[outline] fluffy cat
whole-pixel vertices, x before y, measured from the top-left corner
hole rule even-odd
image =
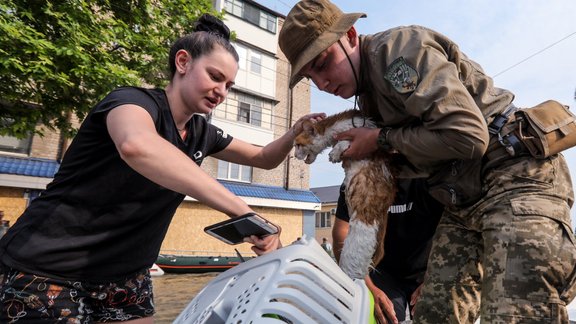
[[[344,179],[346,200],[350,215],[350,228],[341,253],[339,264],[342,270],[353,279],[362,279],[367,275],[372,263],[376,264],[384,257],[384,239],[388,217],[388,210],[394,200],[396,191],[395,181],[387,155],[376,154],[369,158],[361,160],[347,160],[343,165],[346,174]],[[295,138],[295,157],[309,164],[313,163],[318,155],[328,147],[333,147],[329,154],[330,161],[334,163],[341,161],[341,153],[349,147],[349,141],[341,141],[337,142],[333,139],[334,135],[355,127],[363,127],[376,128],[375,122],[362,116],[358,110],[347,110],[314,123],[307,121],[304,125],[304,131]]]

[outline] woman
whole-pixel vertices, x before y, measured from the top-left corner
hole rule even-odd
[[[1,260],[5,268],[5,277],[0,294],[1,305],[0,322],[33,322],[43,319],[54,322],[73,322],[77,323],[110,322],[151,323],[154,311],[151,282],[148,270],[155,260],[175,210],[187,195],[232,217],[254,211],[245,203],[198,167],[208,154],[230,162],[270,169],[278,166],[290,151],[294,137],[301,131],[301,120],[322,118],[321,114],[311,114],[296,122],[291,131],[265,147],[257,147],[233,138],[207,122],[201,114],[209,114],[225,99],[238,71],[238,55],[229,41],[229,30],[221,21],[205,14],[197,23],[193,33],[178,40],[171,48],[169,59],[172,79],[166,90],[126,87],[115,90],[94,107],[83,123],[70,147],[54,180],[40,196],[32,203],[0,242]],[[264,254],[281,246],[278,234],[264,238],[250,237],[254,252]]]

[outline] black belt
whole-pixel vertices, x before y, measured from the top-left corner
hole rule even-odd
[[[526,149],[523,144],[512,130],[508,130],[503,132],[504,127],[510,122],[510,116],[516,111],[520,109],[512,104],[510,104],[504,111],[495,116],[493,120],[488,126],[488,130],[490,134],[497,136],[498,143],[505,148],[506,152],[511,156],[517,156],[523,153]]]

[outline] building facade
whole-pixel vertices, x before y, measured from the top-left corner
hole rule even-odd
[[[263,146],[284,134],[297,119],[310,111],[310,84],[301,83],[292,90],[288,88],[290,71],[290,65],[278,47],[278,32],[285,17],[251,0],[216,0],[212,3],[216,9],[225,11],[225,22],[235,35],[233,43],[240,56],[240,68],[234,85],[225,101],[207,119],[234,137],[256,145]],[[314,237],[315,211],[320,209],[320,201],[309,189],[309,167],[291,155],[282,164],[273,170],[265,170],[230,163],[212,158],[205,159],[201,167],[234,193],[246,201],[255,211],[282,227],[282,239],[285,245],[305,234],[310,237]],[[13,223],[26,207],[51,180],[70,141],[56,132],[45,131],[45,137],[33,136],[23,140],[7,137],[0,137],[0,208],[5,214],[4,218]],[[213,238],[203,232],[204,226],[227,219],[226,215],[206,207],[191,197],[187,197],[176,212],[162,248],[163,252],[171,253],[182,252],[187,254],[193,252],[204,253],[233,254],[235,248],[246,254],[251,254],[250,245],[244,244],[232,247]]]
[[[335,216],[341,185],[336,185],[332,186],[309,188],[318,198],[321,202],[321,209],[315,212],[315,237],[318,242],[322,242],[322,238],[326,238],[331,244],[333,243],[332,234],[332,230],[335,220]]]

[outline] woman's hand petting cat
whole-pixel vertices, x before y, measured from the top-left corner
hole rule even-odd
[[[254,244],[251,248],[253,252],[260,256],[271,252],[281,248],[282,244],[280,240],[281,227],[277,225],[279,229],[278,234],[268,235],[263,237],[259,237],[255,235],[252,235],[249,237],[244,238],[244,242]]]
[[[370,157],[375,152],[378,150],[377,139],[380,129],[376,128],[368,128],[360,127],[358,128],[353,128],[335,135],[334,139],[338,141],[345,140],[350,141],[350,145],[347,150],[344,151],[341,156],[343,158],[348,158],[358,160]]]
[[[304,122],[307,121],[314,123],[323,119],[327,117],[325,113],[311,113],[306,115],[305,115],[298,119],[293,125],[290,130],[294,136],[295,137],[299,134],[304,130]]]

